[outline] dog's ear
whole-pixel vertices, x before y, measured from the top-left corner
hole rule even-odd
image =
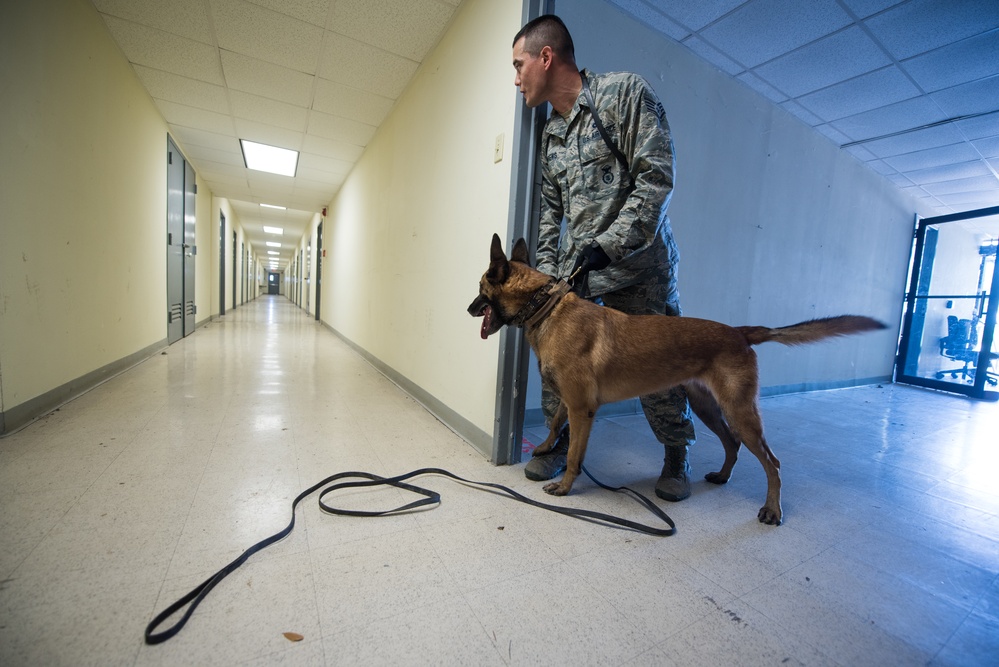
[[[490,283],[497,284],[505,282],[509,274],[509,263],[502,248],[500,237],[494,233],[490,251],[490,264],[485,277]]]
[[[526,264],[530,264],[528,244],[524,238],[519,238],[516,242],[512,251],[511,260],[520,262]]]

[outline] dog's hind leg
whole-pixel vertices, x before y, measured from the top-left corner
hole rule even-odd
[[[780,462],[769,447],[764,436],[762,421],[757,404],[758,386],[754,370],[752,375],[746,374],[740,379],[730,377],[718,387],[713,387],[715,395],[722,408],[724,414],[736,437],[758,458],[766,473],[768,485],[766,500],[758,515],[759,522],[780,526],[782,519],[781,496]]]
[[[567,495],[571,489],[575,479],[579,476],[593,422],[597,408],[595,407],[578,409],[572,408],[568,409],[568,416],[570,432],[569,445],[566,470],[561,480],[557,482],[553,482],[543,487],[545,492],[558,496]]]
[[[709,390],[698,382],[689,382],[685,386],[690,407],[694,413],[719,439],[724,447],[725,455],[725,460],[720,471],[707,473],[704,479],[715,484],[724,484],[730,479],[732,471],[737,460],[740,443],[725,420],[721,409],[714,397]]]
[[[541,456],[550,453],[555,445],[559,434],[567,421],[568,413],[565,403],[560,401],[555,414],[552,418],[550,432],[545,441],[544,441],[533,450],[532,456]]]

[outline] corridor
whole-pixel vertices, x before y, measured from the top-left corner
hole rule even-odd
[[[508,485],[530,497],[652,522],[637,504],[581,478],[568,498],[550,499],[515,466],[495,467],[314,319],[281,296],[260,296],[0,442],[0,664],[9,665],[497,665],[560,664],[641,665],[988,665],[999,655],[999,496],[997,490],[999,406],[904,386],[877,386],[765,398],[761,404],[770,444],[783,464],[785,525],[774,529],[755,520],[766,489],[763,470],[745,449],[730,484],[716,488],[702,479],[723,460],[721,445],[703,428],[691,453],[694,495],[682,504],[659,503],[677,523],[677,535],[660,538],[600,526],[532,508],[436,476],[415,481],[443,494],[437,509],[379,519],[326,516],[307,498],[292,536],[255,556],[214,590],[178,636],[162,645],[144,646],[143,630],[152,617],[253,544],[287,525],[291,501],[301,490],[338,471],[361,470],[387,476],[434,465],[468,478]],[[652,495],[663,453],[640,415],[598,420],[586,464],[598,478]],[[410,500],[394,489],[339,494],[339,505],[360,509],[390,508]],[[545,436],[534,429],[526,434],[525,449]]]

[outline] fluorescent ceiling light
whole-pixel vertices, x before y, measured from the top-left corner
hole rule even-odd
[[[268,226],[264,226],[263,229],[265,233],[271,234],[282,235],[283,233],[283,228],[274,227]]]
[[[299,152],[240,139],[241,146],[244,158],[244,163],[247,168],[286,176],[294,177],[296,175]]]
[[[279,255],[280,253],[276,251],[270,251],[270,250],[266,252],[270,255]]]
[[[272,242],[266,242],[266,246],[270,247],[274,247],[278,248],[282,247],[282,243]]]
[[[260,206],[263,207],[274,209],[282,210],[286,210],[286,206],[282,206],[267,204],[261,203]]]

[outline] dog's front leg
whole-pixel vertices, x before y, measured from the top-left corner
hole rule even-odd
[[[536,447],[533,452],[533,456],[539,456],[547,454],[551,452],[555,445],[559,434],[562,430],[568,417],[567,409],[564,403],[560,401],[555,414],[552,418],[550,432],[546,440]]]
[[[568,413],[570,436],[566,470],[561,480],[544,486],[544,491],[552,495],[561,496],[567,495],[571,489],[575,479],[579,476],[596,410],[596,407],[579,409],[569,408]]]

